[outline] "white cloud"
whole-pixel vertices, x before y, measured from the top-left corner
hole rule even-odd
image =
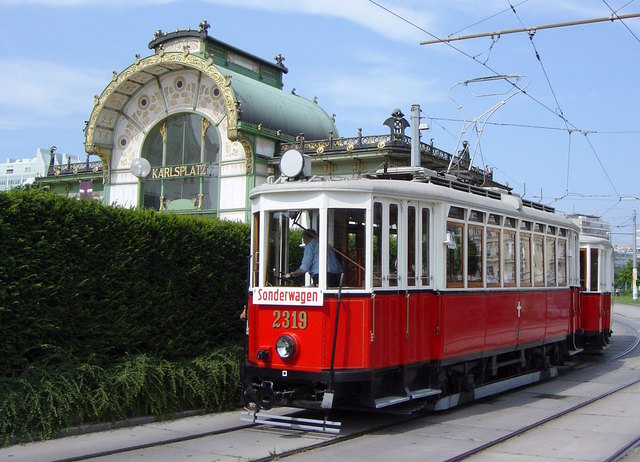
[[[0,86],[3,90],[0,94],[0,120],[2,127],[15,129],[44,124],[55,125],[61,123],[61,119],[82,117],[87,119],[91,110],[92,95],[101,92],[107,78],[97,72],[92,72],[85,69],[76,69],[47,61],[25,60],[0,60],[0,68],[4,69],[0,76]]]

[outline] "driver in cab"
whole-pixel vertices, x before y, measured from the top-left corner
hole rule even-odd
[[[302,276],[306,273],[310,273],[314,285],[318,286],[319,250],[319,244],[317,236],[314,231],[305,229],[302,234],[302,238],[305,245],[303,257],[299,268],[292,272],[284,275],[284,279],[289,279]],[[333,249],[329,248],[327,255],[327,285],[331,287],[335,287],[339,286],[340,274],[344,271]]]

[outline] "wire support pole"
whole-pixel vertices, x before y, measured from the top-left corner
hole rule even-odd
[[[637,276],[637,231],[636,214],[636,210],[634,210],[633,215],[633,257],[632,280],[632,298],[635,303],[638,297]]]
[[[499,36],[509,34],[525,32],[530,33],[534,33],[539,30],[580,25],[602,22],[628,19],[640,17],[640,13],[630,13],[632,14],[620,15],[613,15],[609,17],[604,17],[581,20],[528,27],[489,32],[437,39],[431,40],[421,41],[419,45],[425,45],[437,43],[448,43],[454,41],[464,40],[483,37]]]

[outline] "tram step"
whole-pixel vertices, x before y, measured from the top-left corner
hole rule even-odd
[[[411,390],[409,392],[411,399],[417,399],[441,394],[441,390],[437,389],[425,388],[427,389]]]
[[[340,432],[341,422],[317,419],[312,419],[268,414],[261,412],[250,412],[244,411],[240,420],[257,424],[264,424],[277,427],[282,427],[299,430],[309,431],[313,431],[336,434]]]
[[[569,352],[567,353],[571,356],[578,354],[584,351],[584,349],[582,348],[578,348],[576,349],[567,351]]]
[[[388,396],[380,398],[374,400],[374,405],[376,409],[385,407],[390,406],[404,402],[408,401],[412,398],[409,396]]]

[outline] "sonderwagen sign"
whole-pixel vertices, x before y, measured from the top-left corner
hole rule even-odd
[[[183,165],[160,167],[152,168],[151,175],[151,179],[158,179],[177,178],[188,177],[205,176],[207,173],[207,164],[198,164],[194,165]]]
[[[312,306],[323,306],[323,293],[320,289],[303,287],[269,287],[267,288],[259,288],[253,291],[253,303],[263,305],[278,305],[297,306],[301,305]]]

